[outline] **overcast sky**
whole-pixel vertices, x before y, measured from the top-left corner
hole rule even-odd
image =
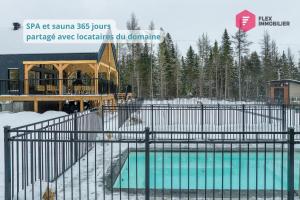
[[[150,0],[146,1],[140,0],[47,0],[0,0],[0,53],[28,53],[39,52],[43,53],[54,52],[93,52],[98,50],[99,45],[80,45],[76,44],[68,45],[59,45],[55,44],[49,45],[24,44],[22,38],[22,31],[12,31],[11,23],[15,21],[21,22],[25,19],[111,19],[115,20],[119,29],[125,29],[127,20],[133,11],[136,15],[142,28],[147,28],[151,20],[153,20],[157,28],[163,27],[168,32],[170,32],[176,44],[178,44],[181,54],[185,54],[189,44],[196,48],[196,41],[202,33],[207,33],[213,42],[216,38],[219,42],[225,27],[232,36],[237,29],[235,26],[235,15],[245,9],[249,10],[258,16],[273,16],[273,20],[288,20],[292,23],[290,27],[258,27],[248,32],[249,39],[253,42],[251,49],[258,50],[264,31],[268,30],[272,38],[276,40],[280,50],[286,50],[289,46],[298,59],[300,48],[300,0],[189,0]]]

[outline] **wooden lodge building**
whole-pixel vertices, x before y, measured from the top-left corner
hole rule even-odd
[[[67,102],[74,102],[79,107],[80,111],[84,110],[86,101],[94,106],[98,106],[105,103],[115,105],[116,90],[119,83],[117,67],[117,58],[115,46],[109,43],[103,43],[98,52],[90,53],[62,53],[40,54],[10,54],[0,55],[0,102],[21,102],[31,108],[36,112],[41,111],[45,111],[45,106],[47,106],[55,104],[59,110],[63,110]]]

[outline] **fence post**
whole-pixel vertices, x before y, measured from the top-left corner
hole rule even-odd
[[[101,131],[104,131],[105,127],[104,126],[104,115],[105,109],[104,111],[105,107],[106,106],[102,105],[101,112],[101,119],[102,127]],[[127,109],[127,108],[126,107],[126,109]]]
[[[151,130],[153,133],[154,129],[154,120],[153,122],[154,118],[154,115],[153,110],[154,112],[153,105],[152,103],[151,105]]]
[[[78,141],[77,143],[78,139],[78,118],[77,114],[78,116],[77,110],[75,110],[74,115],[74,130],[73,137],[73,141],[75,141],[74,148],[74,150],[75,162],[79,161],[78,160]]]
[[[288,131],[288,162],[287,177],[287,181],[288,187],[287,185],[288,193],[288,199],[290,200],[294,200],[294,130],[293,128],[289,128]]]
[[[282,104],[282,131],[285,131],[286,129],[286,109],[285,104]]]
[[[242,129],[243,135],[242,136],[243,138],[242,139],[244,140],[245,124],[245,104],[243,104],[242,107]]]
[[[145,130],[145,200],[150,200],[150,144],[149,139],[150,141],[149,133],[150,135],[149,127],[146,127]]]
[[[123,110],[124,109],[123,104],[119,104],[117,107],[117,111],[118,115],[117,114],[118,118],[118,128],[120,128],[122,126],[123,114],[124,113]],[[102,123],[102,118],[101,121]]]
[[[268,121],[270,125],[271,123],[271,119],[272,115],[271,110],[271,106],[272,105],[268,104]]]
[[[168,104],[167,117],[168,121],[168,125],[170,125],[170,112],[169,114],[170,110],[170,104]]]
[[[204,107],[202,103],[201,104],[201,132],[202,132],[201,136],[203,140],[203,134],[204,126],[203,128],[204,124]]]
[[[220,105],[218,102],[217,107],[217,124],[220,125],[219,123],[220,119]]]
[[[10,126],[5,126],[4,129],[4,164],[5,168],[4,169],[5,175],[4,179],[5,187],[5,200],[11,200],[11,169],[10,148],[9,137],[10,139]]]

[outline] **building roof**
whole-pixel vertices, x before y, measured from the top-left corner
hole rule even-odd
[[[269,82],[271,83],[293,83],[300,84],[300,81],[291,79],[284,79],[280,80],[273,80]]]
[[[97,58],[97,53],[50,53],[48,54],[45,53],[41,54],[12,54],[0,55],[0,63],[2,59],[15,59],[20,60],[41,61],[45,60],[49,61],[60,60],[96,60]]]
[[[97,61],[99,61],[101,59],[102,55],[104,52],[105,48],[108,43],[104,43],[100,46],[97,56]],[[114,59],[116,64],[117,64],[117,58],[116,49],[114,44],[112,44],[112,50]]]
[[[99,61],[101,58],[104,52],[105,46],[106,48],[107,43],[103,43],[100,47],[98,52],[82,53],[40,53],[20,54],[0,54],[0,63],[6,63],[10,61],[44,61],[65,60],[95,60]],[[112,45],[112,49],[115,62],[117,63],[117,61],[115,45]]]

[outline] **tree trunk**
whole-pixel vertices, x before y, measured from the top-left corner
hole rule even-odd
[[[243,100],[242,99],[242,95],[241,82],[241,49],[239,49],[239,54],[238,52],[239,56],[238,54],[239,57],[238,62],[239,62],[238,66],[239,64],[238,76],[238,80],[239,84],[238,82],[239,86],[239,101]]]
[[[225,89],[224,94],[225,99],[227,99],[228,85],[228,71],[227,62],[225,65],[225,86],[224,91]]]

